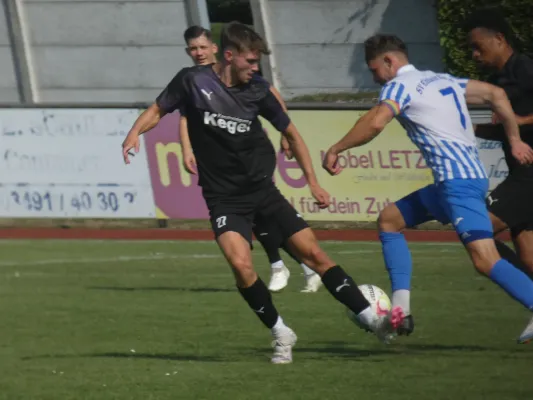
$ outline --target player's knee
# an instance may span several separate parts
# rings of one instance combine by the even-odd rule
[[[467,250],[468,250],[473,264],[475,269],[480,273],[485,275],[489,275],[491,270],[498,260],[502,259],[501,258],[492,239],[486,239],[473,242],[467,244]]]
[[[491,252],[477,252],[471,255],[472,263],[477,272],[484,275],[489,275],[492,268],[500,258],[496,251],[495,254]]]
[[[332,262],[323,249],[316,243],[307,248],[301,255],[302,261],[312,269],[319,273],[326,270],[330,267]]]
[[[246,284],[253,283],[255,280],[256,274],[254,270],[251,258],[246,256],[236,255],[230,261],[233,270],[238,283],[242,283]]]
[[[484,275],[489,275],[494,263],[488,260],[481,258],[477,259],[473,259],[473,265],[477,272]]]
[[[306,260],[312,262],[314,266],[315,265],[320,263],[323,258],[324,258],[325,254],[318,244],[314,244],[305,249],[303,256]]]
[[[380,213],[378,219],[378,228],[380,232],[399,232],[403,229],[405,224],[402,217],[400,212],[395,204],[388,204]]]

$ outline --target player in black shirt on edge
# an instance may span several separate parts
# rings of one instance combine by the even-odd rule
[[[271,294],[253,269],[251,253],[252,221],[256,215],[275,220],[291,248],[299,258],[320,275],[325,286],[332,295],[356,314],[362,323],[371,329],[379,339],[386,342],[394,336],[396,328],[404,319],[400,309],[393,309],[387,316],[378,316],[372,309],[352,278],[321,249],[312,230],[274,185],[272,181],[276,161],[274,147],[262,130],[258,118],[259,114],[265,118],[289,140],[296,159],[303,170],[312,194],[323,209],[329,205],[329,194],[320,187],[316,178],[307,146],[265,81],[254,75],[258,70],[261,54],[269,54],[265,41],[254,30],[240,23],[229,23],[221,34],[222,61],[212,65],[183,68],[155,100],[159,111],[150,122],[135,123],[122,145],[124,161],[129,164],[129,150],[139,151],[139,135],[154,127],[162,115],[178,109],[187,117],[188,129],[199,172],[199,184],[202,188],[216,240],[233,271],[239,292],[266,327],[270,329],[274,338],[274,351],[271,362],[275,364],[292,363],[292,349],[297,339],[296,334],[284,322],[274,306]]]
[[[489,82],[504,89],[509,98],[517,119],[523,141],[533,147],[533,60],[525,55],[514,50],[511,44],[512,32],[506,21],[499,13],[489,10],[483,10],[475,13],[467,19],[466,26],[473,57],[480,65],[494,71]],[[490,212],[495,234],[509,228],[520,260],[513,251],[500,241],[496,241],[500,254],[514,265],[519,266],[533,278],[533,165],[519,165],[512,155],[509,144],[503,133],[502,125],[495,121],[494,125],[479,125],[476,130],[476,135],[484,138],[502,141],[502,146],[510,174],[490,194],[487,199],[487,205]]]

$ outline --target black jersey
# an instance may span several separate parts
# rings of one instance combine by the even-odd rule
[[[156,102],[161,109],[168,113],[177,109],[187,117],[188,131],[198,167],[199,184],[203,189],[204,194],[209,196],[243,194],[255,191],[271,183],[276,163],[276,156],[274,147],[261,126],[258,116],[264,117],[281,133],[289,126],[290,120],[281,105],[271,91],[269,83],[257,75],[248,83],[231,87],[227,87],[213,70],[212,65],[184,68],[178,73],[157,98]]]
[[[515,114],[520,116],[524,116],[533,114],[533,60],[525,55],[517,53],[514,53],[509,59],[502,70],[490,78],[489,82],[504,89],[510,101]],[[506,161],[511,174],[522,174],[529,177],[533,177],[533,167],[529,166],[521,166],[516,159],[512,156],[511,149],[507,140],[502,138]],[[533,125],[524,125],[520,126],[521,139],[533,148]]]

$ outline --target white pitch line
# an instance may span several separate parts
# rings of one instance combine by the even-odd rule
[[[383,244],[379,241],[335,241],[320,241],[320,243],[335,245],[352,246],[372,245],[376,246],[380,246]],[[444,246],[448,247],[461,246],[463,245],[459,242],[429,242],[407,241],[409,246],[414,246],[412,247],[421,246]]]
[[[49,259],[29,261],[0,261],[0,267],[30,266],[37,265],[71,264],[90,263],[128,262],[133,261],[146,261],[161,260],[184,259],[191,259],[222,258],[222,255],[208,254],[190,254],[186,255],[161,255],[139,256],[120,256],[104,258],[82,258],[60,259]]]
[[[380,254],[382,253],[380,249],[371,250],[367,249],[356,249],[352,250],[330,251],[331,253],[343,255],[356,254]],[[421,253],[425,254],[432,253],[456,253],[456,250],[448,249],[411,249],[410,252],[413,253]]]
[[[144,256],[122,256],[95,258],[75,258],[53,259],[45,259],[22,261],[0,261],[0,267],[12,267],[25,266],[48,265],[75,264],[107,263],[145,261],[168,260],[187,259],[210,259],[223,258],[222,254],[211,254],[201,253],[199,254],[182,254],[172,255],[156,254]],[[331,251],[331,253],[342,255],[359,254],[376,254],[381,253],[377,250],[355,249],[354,250],[338,251]],[[434,250],[433,253],[453,253],[453,251],[446,249]],[[424,251],[416,251],[415,249],[414,253],[421,253],[429,255],[428,250]],[[415,258],[419,259],[424,256],[419,255]]]

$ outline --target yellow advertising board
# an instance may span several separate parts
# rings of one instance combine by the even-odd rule
[[[333,177],[321,168],[323,154],[329,147],[347,133],[363,112],[347,110],[334,110],[301,111],[295,110],[288,113],[303,136],[310,152],[320,184],[331,194],[332,204],[327,210],[320,210],[316,207],[300,168],[295,160],[289,160],[281,153],[277,153],[277,166],[274,177],[276,185],[304,218],[310,221],[375,221],[380,210],[387,204],[432,182],[432,176],[418,150],[410,141],[402,127],[395,120],[372,142],[362,147],[350,150],[342,154],[339,161],[344,170],[341,174]],[[143,138],[146,150],[158,218],[183,219],[208,219],[208,212],[198,186],[198,176],[188,174],[183,167],[179,129],[179,115],[174,113],[164,117],[159,125]],[[278,150],[280,135],[267,121],[262,120],[263,126]]]
[[[309,149],[320,184],[331,194],[332,203],[328,209],[321,210],[316,206],[307,186],[301,170],[295,160],[287,160],[284,155],[279,154],[275,178],[276,185],[306,220],[333,221],[375,221],[380,210],[386,205],[433,182],[433,177],[418,149],[412,144],[401,125],[394,120],[380,135],[367,145],[343,153],[338,161],[343,170],[339,175],[332,177],[321,167],[323,156],[329,147],[347,133],[364,112],[344,110],[326,111],[309,111],[290,111],[290,117],[302,135]],[[264,119],[262,122],[275,146],[279,148],[279,133]]]

